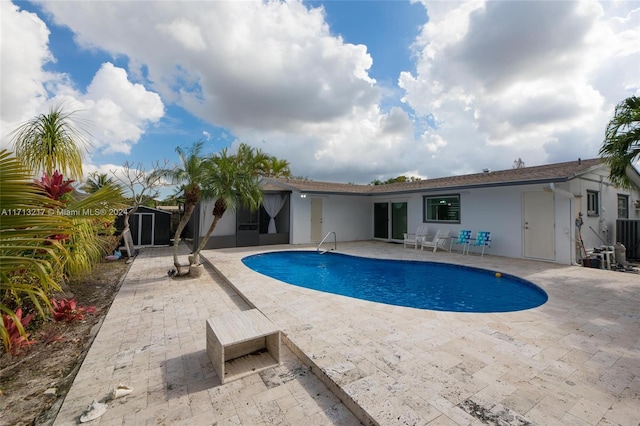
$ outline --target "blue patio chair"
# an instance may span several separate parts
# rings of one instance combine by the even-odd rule
[[[449,251],[451,251],[454,245],[462,245],[462,254],[468,251],[472,233],[471,230],[460,230],[459,234],[457,239],[451,238]]]
[[[482,247],[481,258],[484,254],[485,248],[491,248],[491,239],[489,231],[479,231],[475,239],[470,240],[470,246],[477,247]],[[469,250],[466,252],[469,253]]]

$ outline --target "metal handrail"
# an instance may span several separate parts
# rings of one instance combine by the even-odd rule
[[[332,234],[334,235],[334,248],[332,249],[331,250],[336,250],[337,248],[337,239],[336,232],[334,231],[329,231],[318,245],[317,247],[317,251],[319,254],[323,254],[330,250],[327,250],[320,250],[321,245],[323,244],[328,237]]]

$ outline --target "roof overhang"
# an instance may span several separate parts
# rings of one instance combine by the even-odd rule
[[[640,189],[640,172],[633,166],[635,165],[629,165],[627,168],[627,175],[630,181],[635,185],[637,189]]]

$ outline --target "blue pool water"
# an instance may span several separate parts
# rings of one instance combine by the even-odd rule
[[[307,288],[386,304],[442,311],[465,312],[508,312],[528,309],[543,305],[549,298],[543,290],[530,282],[507,274],[497,277],[494,271],[449,264],[430,262],[374,259],[334,253],[319,254],[315,251],[279,251],[249,256],[241,259],[246,266],[260,273],[290,284]]]

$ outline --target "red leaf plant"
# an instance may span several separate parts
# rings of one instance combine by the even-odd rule
[[[25,333],[25,335],[21,335],[18,326],[12,317],[3,314],[2,318],[4,326],[7,331],[9,336],[8,349],[12,356],[19,355],[24,347],[36,343],[36,341],[29,339],[31,333]],[[22,309],[18,308],[15,313],[18,321],[22,326],[24,328],[29,324],[35,315],[33,312],[22,319]]]
[[[68,322],[84,320],[85,313],[95,313],[96,310],[95,306],[83,307],[85,306],[78,306],[74,298],[70,300],[64,298],[59,301],[52,298],[51,301],[53,305],[53,316],[55,321],[64,321]]]
[[[45,172],[40,180],[34,180],[35,184],[41,188],[47,193],[48,197],[54,200],[58,200],[66,193],[73,191],[73,187],[70,186],[75,180],[64,180],[63,176],[57,169],[51,177]]]
[[[46,345],[66,341],[66,338],[64,337],[64,333],[60,333],[54,329],[50,328],[45,330],[41,330],[38,334],[38,338],[40,342]]]

